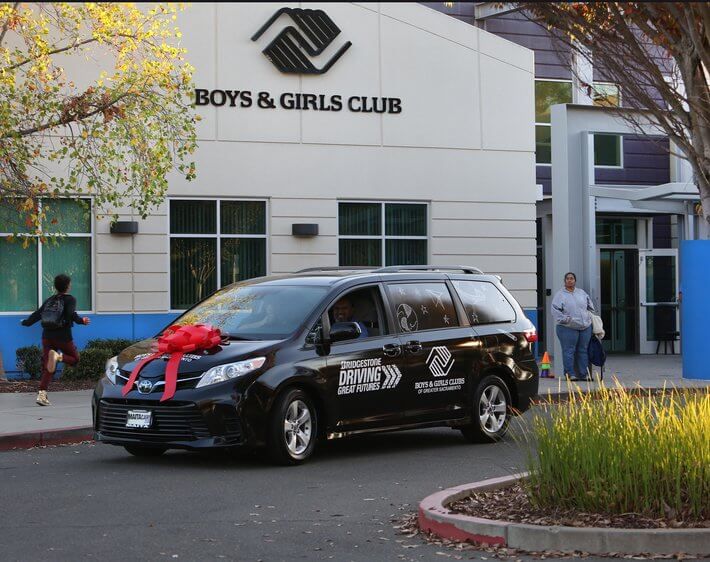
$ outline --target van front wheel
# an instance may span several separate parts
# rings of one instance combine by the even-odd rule
[[[472,406],[472,423],[460,429],[468,441],[477,443],[494,442],[500,441],[508,431],[511,414],[511,401],[509,389],[503,380],[494,375],[489,375],[482,380],[476,389]]]
[[[277,400],[272,411],[268,447],[271,458],[279,464],[296,464],[304,461],[313,454],[317,438],[317,417],[315,408],[311,399],[306,393],[299,389],[292,389],[284,392]]]

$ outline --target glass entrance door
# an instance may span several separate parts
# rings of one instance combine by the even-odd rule
[[[635,352],[637,333],[636,329],[638,310],[637,288],[638,284],[637,251],[629,249],[600,249],[600,270],[601,314],[606,334],[603,343],[605,349],[609,352],[624,352],[631,353]]]
[[[679,311],[677,298],[678,292],[677,257],[677,249],[664,249],[660,250],[639,250],[639,288],[641,308],[640,315],[640,353],[655,353],[659,340],[668,339],[678,337]],[[679,352],[679,344],[674,347]]]

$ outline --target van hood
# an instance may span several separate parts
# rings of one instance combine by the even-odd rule
[[[233,340],[209,350],[186,353],[180,362],[177,375],[186,374],[202,373],[215,366],[250,358],[269,352],[280,340],[270,340],[248,341]],[[151,338],[139,342],[123,350],[118,356],[118,366],[125,374],[129,374],[140,360],[152,353],[157,344],[157,339]],[[162,357],[154,360],[145,365],[140,372],[141,378],[154,378],[163,377],[170,354],[165,353]]]

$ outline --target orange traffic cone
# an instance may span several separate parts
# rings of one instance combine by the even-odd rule
[[[548,352],[544,352],[542,360],[540,364],[540,378],[555,378],[551,371],[551,364]]]

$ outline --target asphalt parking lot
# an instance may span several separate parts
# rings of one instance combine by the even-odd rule
[[[325,444],[310,463],[295,467],[276,467],[254,454],[225,457],[174,451],[154,460],[133,458],[122,449],[102,444],[69,446],[0,453],[0,503],[3,507],[2,560],[161,560],[403,560],[442,559],[441,547],[425,544],[418,538],[409,539],[396,533],[391,520],[415,509],[419,499],[440,488],[519,471],[523,456],[512,439],[495,445],[469,445],[456,430],[432,429],[369,436]]]

